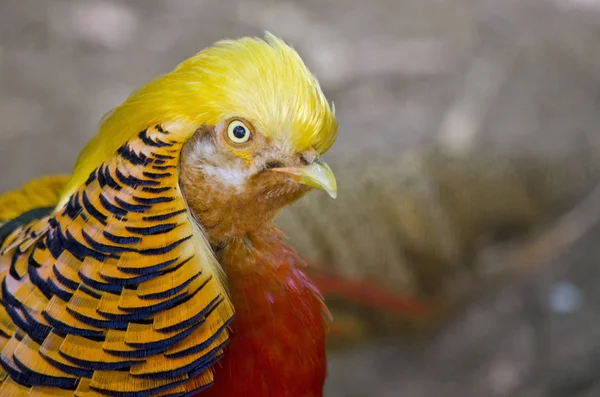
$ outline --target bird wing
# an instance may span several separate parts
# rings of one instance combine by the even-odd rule
[[[58,202],[62,191],[71,177],[64,175],[39,178],[31,181],[21,188],[10,192],[0,196],[0,223],[20,217],[24,213],[41,208],[54,207]]]
[[[28,223],[18,219],[0,245],[0,273],[2,305],[0,311],[0,362],[2,366],[0,395],[21,396],[42,395],[75,396],[177,396],[199,391],[213,383],[212,367],[221,357],[229,336],[228,327],[233,317],[233,309],[217,262],[202,232],[192,218],[178,184],[179,155],[183,142],[159,125],[143,131],[126,143],[90,175],[88,180],[74,192],[63,207],[20,215],[38,217]]]

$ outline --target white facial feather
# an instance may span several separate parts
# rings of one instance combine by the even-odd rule
[[[215,180],[215,183],[219,183],[225,187],[232,187],[241,190],[244,186],[250,175],[249,170],[243,170],[233,167],[214,166],[207,164],[203,164],[201,167],[204,174],[211,177]]]
[[[242,190],[252,173],[251,169],[245,167],[241,168],[234,161],[223,163],[220,156],[211,140],[205,139],[200,139],[195,142],[191,155],[193,159],[191,164],[195,164],[208,179],[214,181],[213,183],[218,184],[224,188],[233,188],[239,191]]]

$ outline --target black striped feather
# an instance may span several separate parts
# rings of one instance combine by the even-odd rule
[[[12,221],[12,230],[0,229],[0,284],[2,301],[0,307],[0,396],[76,396],[80,397],[117,396],[141,397],[190,395],[210,386],[213,381],[211,368],[222,356],[229,337],[228,328],[234,312],[219,279],[197,250],[200,244],[179,189],[176,172],[179,152],[183,143],[160,125],[143,131],[124,145],[93,173],[60,211],[49,213],[50,209],[29,214],[32,219]]]

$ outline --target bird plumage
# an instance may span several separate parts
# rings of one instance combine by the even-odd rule
[[[335,182],[329,168],[318,158],[332,145],[337,133],[335,119],[317,83],[297,54],[280,40],[270,35],[266,41],[251,38],[222,42],[202,52],[136,92],[103,120],[99,133],[80,155],[73,175],[59,198],[54,194],[55,209],[14,230],[0,244],[2,303],[0,310],[0,362],[2,366],[0,395],[128,396],[185,396],[203,391],[206,395],[249,396],[321,396],[325,373],[323,300],[301,269],[303,263],[285,243],[272,221],[278,210],[317,186],[335,195]],[[234,121],[247,129],[248,142],[233,142],[227,132]],[[234,187],[224,177],[234,173],[243,175]]]
[[[13,219],[28,211],[42,207],[55,207],[66,185],[71,176],[65,175],[60,176],[44,177],[33,180],[19,188],[0,196],[0,224],[8,220]]]

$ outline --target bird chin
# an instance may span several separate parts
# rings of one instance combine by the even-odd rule
[[[283,207],[290,204],[299,199],[313,188],[290,181],[290,182],[267,188],[259,196],[258,201],[264,201],[271,202],[274,207]]]

